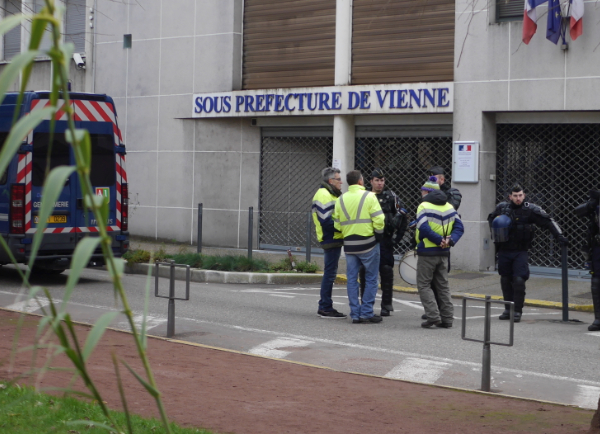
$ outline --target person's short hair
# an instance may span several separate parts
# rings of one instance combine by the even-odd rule
[[[440,175],[445,176],[444,173],[444,169],[440,166],[433,166],[429,171],[431,176],[432,175],[435,176]]]
[[[335,175],[340,173],[340,170],[336,168],[330,167],[325,168],[321,171],[322,175],[323,182],[328,183],[329,179],[331,179],[335,177]]]
[[[363,178],[362,173],[358,170],[353,170],[349,172],[348,173],[346,177],[348,186],[358,184],[359,180]]]
[[[523,187],[518,183],[516,183],[511,187],[511,191],[510,194],[518,192],[524,191]]]

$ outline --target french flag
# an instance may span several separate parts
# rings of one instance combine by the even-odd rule
[[[537,28],[537,15],[536,8],[549,0],[525,0],[524,12],[523,29],[522,39],[525,44],[528,44],[535,33]],[[577,1],[581,1],[583,5],[583,0],[575,0]]]
[[[572,40],[576,40],[583,32],[582,23],[582,19],[584,12],[584,0],[571,0],[571,7],[570,30],[570,35]]]

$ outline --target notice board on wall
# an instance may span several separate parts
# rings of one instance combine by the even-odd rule
[[[452,182],[475,183],[479,182],[479,142],[473,141],[459,141],[453,143],[453,161]]]

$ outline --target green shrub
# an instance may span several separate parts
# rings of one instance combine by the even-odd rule
[[[123,257],[130,263],[149,263],[153,257],[155,261],[163,262],[171,258],[175,263],[188,265],[193,268],[198,268],[211,270],[224,271],[255,272],[289,272],[293,271],[292,265],[289,257],[284,258],[274,264],[270,264],[267,260],[261,259],[250,259],[246,256],[238,255],[214,255],[214,256],[195,253],[179,253],[172,255],[167,254],[162,246],[156,252],[152,253],[141,249],[131,250],[126,253]],[[314,273],[319,270],[318,266],[314,263],[308,263],[305,261],[296,262],[296,271],[306,273]]]
[[[300,261],[302,262],[297,263],[297,268],[298,272],[305,273],[316,273],[319,269],[318,265],[316,263],[304,261]]]
[[[149,263],[151,258],[151,253],[145,250],[137,249],[135,250],[130,250],[126,252],[122,257],[130,263]]]

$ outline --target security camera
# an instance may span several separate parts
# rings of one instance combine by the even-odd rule
[[[85,69],[86,65],[85,60],[79,53],[74,53],[73,55],[73,59],[78,69]]]

